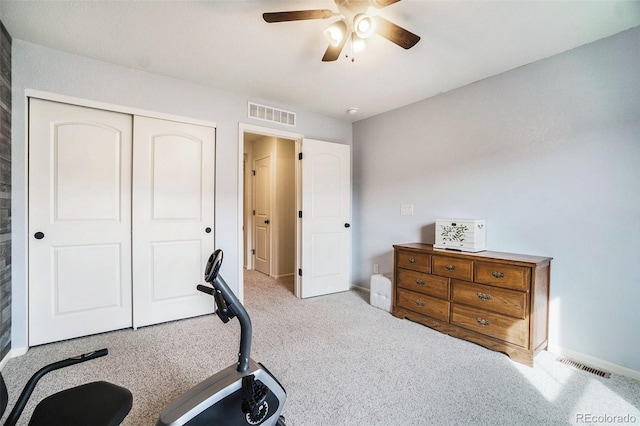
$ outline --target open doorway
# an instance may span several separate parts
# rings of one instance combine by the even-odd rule
[[[295,230],[293,255],[294,260],[293,291],[295,296],[301,298],[313,297],[343,291],[348,291],[350,287],[351,251],[351,173],[350,145],[304,138],[302,135],[244,124],[239,124],[238,164],[238,197],[239,201],[238,222],[243,225],[238,228],[238,274],[239,280],[238,297],[244,301],[245,271],[254,273],[255,256],[253,250],[254,235],[258,230],[253,229],[253,186],[244,184],[253,181],[254,154],[245,151],[245,135],[253,134],[287,140],[295,146],[294,165],[295,207],[293,211]],[[264,243],[264,249],[270,248],[270,275],[285,276],[283,272],[276,272],[273,268],[275,258],[282,252],[282,247],[275,245],[277,240],[276,224],[272,223],[274,210],[290,216],[289,209],[272,208],[280,198],[271,191],[269,197],[271,217],[262,219],[262,224],[267,219],[271,226],[269,243]],[[278,189],[277,183],[271,186],[271,190]],[[302,154],[304,144],[304,158]]]
[[[293,293],[297,295],[298,245],[297,238],[298,202],[298,168],[297,161],[301,137],[290,133],[252,126],[240,126],[243,154],[242,174],[243,201],[242,218],[243,222],[242,243],[244,248],[242,252],[243,277],[241,293],[244,294],[244,287],[256,279],[256,273],[279,280]]]

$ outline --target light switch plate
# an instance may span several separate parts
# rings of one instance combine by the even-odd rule
[[[402,204],[400,214],[403,215],[413,215],[413,205],[411,204]]]

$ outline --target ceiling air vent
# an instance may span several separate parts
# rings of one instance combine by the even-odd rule
[[[283,110],[276,108],[250,102],[248,104],[248,115],[250,118],[282,124],[294,127],[296,126],[296,114],[292,112]]]

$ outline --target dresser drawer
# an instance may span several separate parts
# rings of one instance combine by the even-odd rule
[[[471,281],[473,278],[473,261],[471,260],[442,256],[432,256],[432,273],[436,275],[444,276],[452,278],[456,278]]]
[[[525,291],[529,291],[530,285],[530,268],[499,263],[476,261],[476,277],[475,281],[480,283],[489,284],[505,288],[520,290]]]
[[[528,294],[524,292],[505,289],[462,281],[452,280],[452,301],[473,306],[522,319],[526,319],[527,298]]]
[[[426,295],[402,289],[398,289],[396,302],[398,306],[445,322],[449,320],[449,310],[450,304],[448,301],[436,298]]]
[[[431,255],[423,253],[418,253],[406,250],[398,250],[396,256],[396,267],[403,268],[418,271],[429,273],[431,270]]]
[[[451,323],[467,329],[498,339],[526,348],[528,345],[528,321],[523,320],[495,313],[480,309],[472,308],[453,303],[452,308]]]
[[[444,299],[449,299],[449,279],[444,277],[436,276],[420,272],[399,269],[396,271],[397,275],[397,286],[406,289],[425,294],[427,294]]]

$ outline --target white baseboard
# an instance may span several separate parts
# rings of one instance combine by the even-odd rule
[[[577,352],[564,348],[550,344],[547,351],[557,355],[563,356],[572,360],[586,365],[592,367],[612,373],[628,377],[636,380],[640,380],[640,371],[635,370],[622,366],[594,357]]]
[[[0,371],[5,366],[9,359],[26,354],[28,348],[12,348],[5,357],[1,360],[0,361]]]
[[[293,273],[287,273],[289,274],[275,275],[271,275],[271,278],[277,279],[281,279],[286,277],[290,277],[296,275]]]
[[[353,284],[350,287],[351,290],[364,291],[362,292],[370,293],[370,289],[365,287]]]

